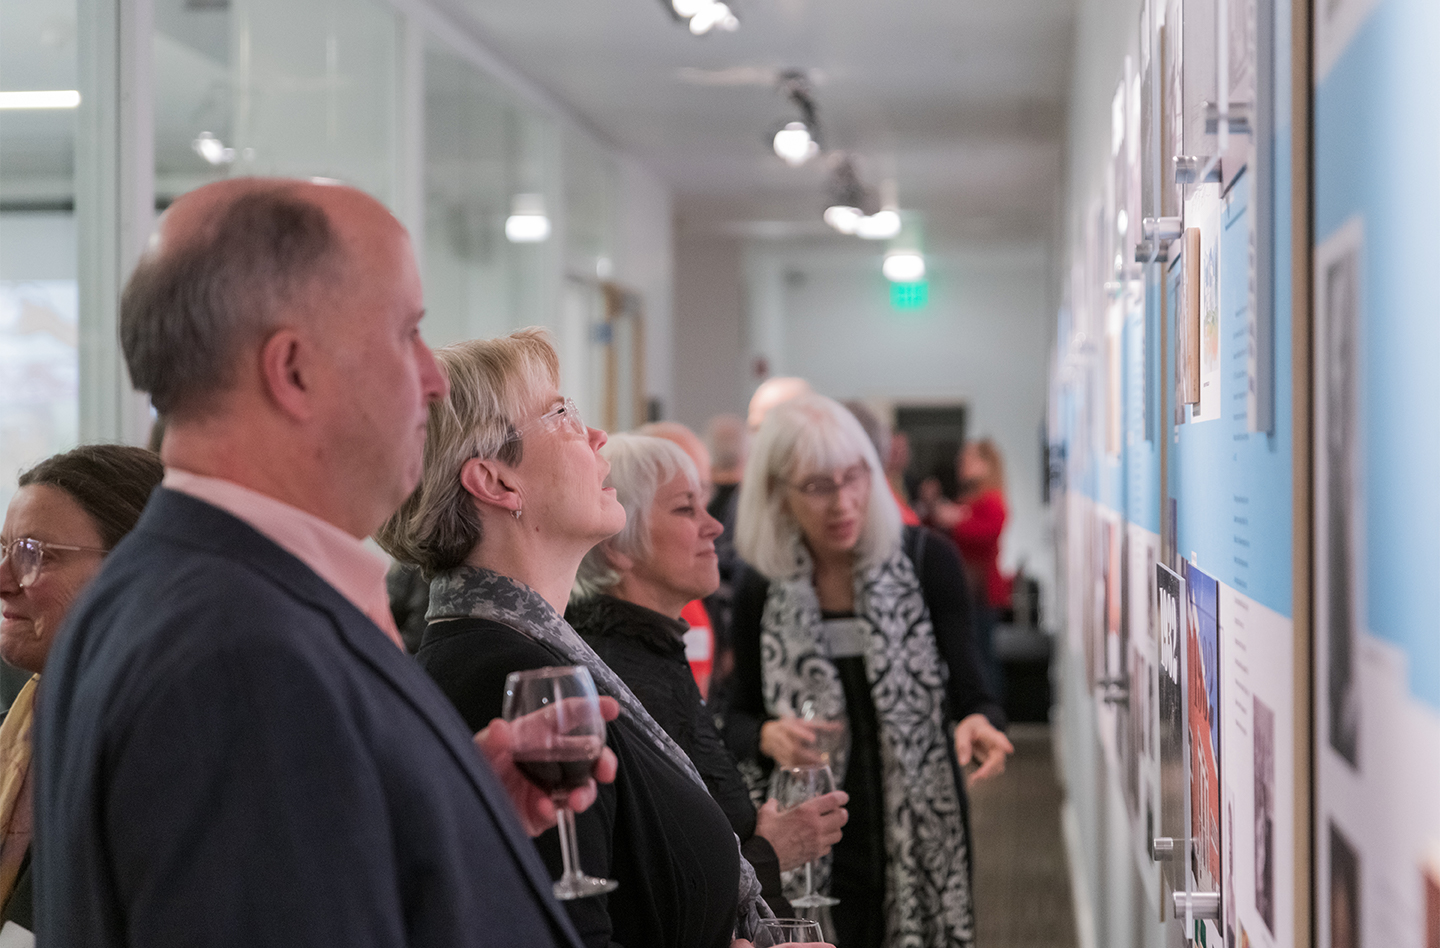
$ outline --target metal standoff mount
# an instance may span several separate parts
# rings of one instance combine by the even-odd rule
[[[1221,159],[1192,156],[1175,156],[1173,160],[1174,166],[1174,177],[1177,184],[1190,184],[1222,181]],[[1203,182],[1201,177],[1204,173]]]
[[[1161,242],[1158,248],[1153,240],[1145,239],[1136,244],[1134,255],[1135,263],[1144,265],[1154,262],[1161,263],[1168,262],[1168,249],[1165,242]]]
[[[1226,121],[1230,134],[1252,135],[1253,127],[1251,121],[1252,103],[1243,101],[1231,101],[1223,113],[1216,102],[1203,102],[1206,134],[1216,134],[1222,120]]]
[[[1176,841],[1170,837],[1154,837],[1151,843],[1151,856],[1153,861],[1167,861],[1174,858],[1178,849]]]
[[[1162,242],[1177,240],[1183,235],[1184,228],[1183,217],[1142,218],[1142,234],[1146,241],[1158,241]]]
[[[1108,704],[1128,704],[1129,696],[1129,682],[1125,676],[1100,678],[1096,682],[1096,686],[1103,689],[1102,700]]]
[[[1176,918],[1185,918],[1187,911],[1191,919],[1217,921],[1221,918],[1221,895],[1217,892],[1195,892],[1191,893],[1176,891],[1173,895],[1173,907]]]

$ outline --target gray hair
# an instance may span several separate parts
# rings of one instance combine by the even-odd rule
[[[281,311],[314,284],[339,279],[344,248],[323,208],[299,195],[292,182],[279,182],[239,196],[218,211],[214,220],[197,239],[143,257],[129,281],[121,299],[120,338],[133,386],[150,394],[152,403],[163,418],[204,416],[217,396],[234,384],[240,348],[262,339],[280,325]]]
[[[700,479],[693,461],[686,452],[673,442],[662,438],[637,434],[616,434],[599,451],[611,465],[606,484],[615,488],[618,499],[627,514],[625,528],[618,534],[591,549],[579,566],[573,598],[586,599],[604,592],[618,583],[622,576],[610,563],[607,553],[610,549],[639,561],[650,556],[650,515],[660,489],[681,474],[698,494]]]
[[[472,458],[494,459],[513,466],[522,460],[523,442],[514,438],[522,418],[549,385],[559,384],[559,359],[545,329],[531,326],[494,339],[461,342],[435,351],[437,363],[449,382],[449,397],[430,406],[420,486],[377,532],[375,540],[397,560],[418,566],[426,578],[460,565],[482,541],[482,530],[474,499],[459,481],[463,465]]]
[[[814,472],[844,468],[863,460],[871,470],[870,498],[856,549],[856,568],[859,572],[891,556],[900,547],[902,524],[898,507],[889,489],[875,449],[855,416],[834,399],[809,393],[778,405],[767,414],[758,431],[739,491],[735,545],[740,556],[772,581],[799,578],[803,572],[799,525],[787,509],[785,488],[789,482]]]

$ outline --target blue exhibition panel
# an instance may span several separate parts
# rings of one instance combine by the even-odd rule
[[[1249,432],[1246,407],[1249,351],[1249,203],[1253,176],[1247,172],[1238,178],[1227,197],[1222,217],[1220,301],[1221,311],[1221,417],[1201,423],[1167,424],[1172,438],[1169,496],[1177,501],[1177,552],[1220,580],[1283,616],[1292,613],[1292,530],[1291,369],[1288,344],[1274,346],[1275,421],[1272,432]],[[1174,421],[1174,305],[1167,349],[1167,423]],[[1275,306],[1274,338],[1288,342],[1291,321],[1288,307]],[[1168,272],[1170,300],[1178,300],[1183,280],[1183,265],[1177,262]],[[1277,273],[1277,284],[1283,284],[1288,274]]]
[[[1413,694],[1433,708],[1440,708],[1440,619],[1435,606],[1434,540],[1440,533],[1440,433],[1434,390],[1440,346],[1440,297],[1433,282],[1440,253],[1440,127],[1434,97],[1440,85],[1440,4],[1432,0],[1381,0],[1358,27],[1315,89],[1315,232],[1318,275],[1327,242],[1348,227],[1360,235],[1358,333],[1360,445],[1360,506],[1364,541],[1362,588],[1367,630],[1404,651]]]

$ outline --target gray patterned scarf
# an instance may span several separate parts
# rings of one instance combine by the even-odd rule
[[[974,924],[968,870],[968,846],[949,751],[951,730],[943,716],[946,670],[940,657],[922,587],[908,556],[898,548],[887,560],[855,575],[855,613],[870,626],[863,657],[879,724],[886,862],[887,948],[968,948],[974,944]],[[832,714],[846,708],[843,686],[827,651],[809,557],[802,547],[798,553],[805,567],[797,579],[770,582],[761,620],[762,686],[767,712],[773,716],[792,715],[808,700]],[[837,756],[837,781],[843,777],[844,754]]]
[[[487,569],[464,566],[438,574],[431,582],[427,620],[464,617],[473,617],[499,622],[554,650],[570,663],[588,668],[600,693],[615,699],[621,706],[623,715],[639,728],[657,750],[704,789],[704,782],[688,756],[651,716],[629,688],[542,596],[525,584]],[[761,897],[761,887],[750,864],[741,856],[736,937],[752,939],[759,929],[759,918],[774,916]]]

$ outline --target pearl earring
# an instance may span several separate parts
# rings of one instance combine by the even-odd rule
[[[522,509],[516,509],[512,511],[513,516],[517,521],[521,519],[522,513]]]

